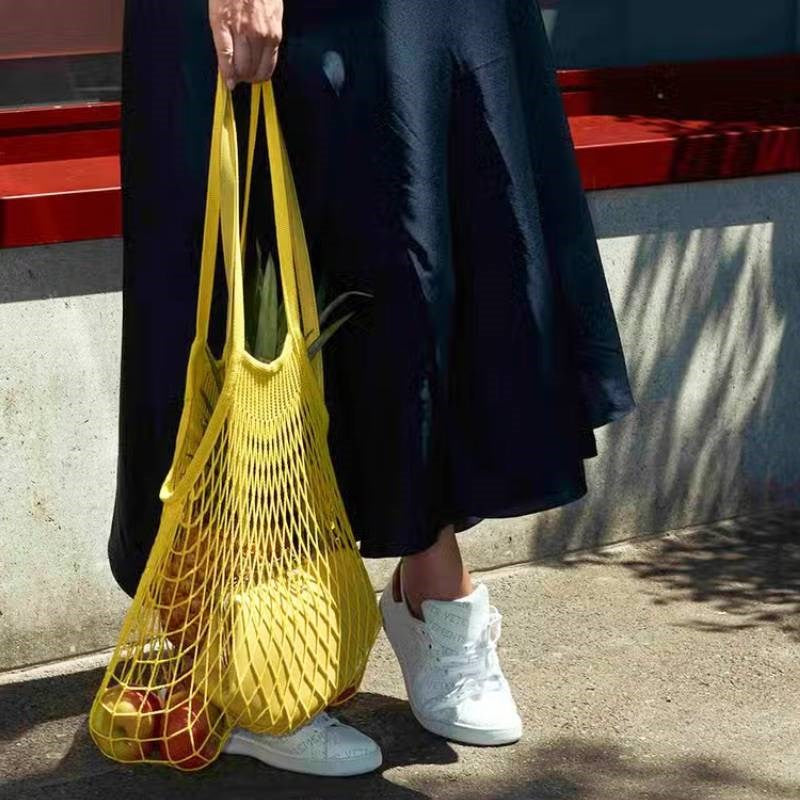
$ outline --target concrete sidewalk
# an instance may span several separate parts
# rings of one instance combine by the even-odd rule
[[[224,757],[202,774],[188,775],[153,767],[123,768],[97,754],[85,731],[85,713],[102,673],[101,668],[34,678],[0,687],[0,797],[18,800],[126,800],[130,798],[320,800],[324,798],[471,800],[795,800],[800,788],[800,515],[787,514],[722,524],[544,564],[509,568],[483,576],[504,616],[501,654],[527,724],[524,740],[512,748],[482,749],[452,745],[419,729],[404,703],[399,671],[383,636],[378,643],[362,694],[341,713],[380,741],[386,762],[379,774],[357,779],[323,780],[274,771],[242,758]]]

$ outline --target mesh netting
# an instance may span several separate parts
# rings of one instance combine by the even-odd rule
[[[253,87],[246,197],[249,189],[258,115],[264,108],[274,198],[280,271],[289,331],[280,356],[265,365],[244,351],[241,251],[235,128],[230,93],[220,82],[217,89],[196,336],[189,359],[185,401],[172,467],[162,489],[163,515],[152,551],[90,714],[90,734],[103,752],[115,760],[166,763],[189,771],[214,761],[234,725],[273,735],[289,732],[358,686],[380,623],[374,595],[344,510],[327,447],[328,418],[323,399],[319,357],[309,362],[307,340],[319,332],[308,258],[291,172],[277,123],[271,84]],[[229,289],[228,334],[222,357],[217,360],[206,345],[216,252],[221,227]]]

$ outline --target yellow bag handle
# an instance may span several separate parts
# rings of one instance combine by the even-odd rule
[[[240,241],[239,237],[238,158],[236,129],[230,92],[218,75],[212,130],[207,193],[197,310],[195,339],[204,344],[207,342],[219,236],[221,227],[223,250],[228,288],[228,332],[225,345],[225,352],[244,350],[244,315]]]
[[[279,124],[271,82],[253,85],[251,92],[251,109],[243,215],[241,225],[239,214],[239,176],[236,126],[231,93],[218,75],[213,124],[197,315],[196,338],[205,344],[207,340],[220,226],[228,287],[228,324],[225,351],[227,355],[244,352],[244,317],[242,255],[246,238],[258,117],[262,108],[265,119],[281,283],[289,333],[305,343],[319,336],[319,322],[308,251],[297,194],[286,147]],[[314,358],[314,367],[321,386],[322,382],[321,357]]]
[[[196,318],[196,340],[204,343],[207,341],[213,285],[213,279],[217,250],[220,219],[219,192],[220,181],[219,166],[221,134],[222,104],[225,100],[217,90],[213,117],[204,223],[203,239]]]
[[[308,342],[319,336],[319,321],[307,243],[296,188],[286,145],[278,122],[273,85],[269,82],[252,86],[246,176],[242,225],[241,250],[245,249],[257,128],[260,114],[263,109],[268,146],[272,154],[270,170],[273,187],[273,197],[286,196],[288,211],[288,224],[291,240],[291,264],[294,275],[292,282],[295,286],[299,304],[301,331]],[[274,156],[273,149],[279,143],[282,169],[277,176],[272,165]],[[279,243],[279,259],[284,263],[287,258],[281,256]],[[276,207],[276,214],[281,213],[281,208]]]

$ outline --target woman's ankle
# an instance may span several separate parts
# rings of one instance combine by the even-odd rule
[[[470,575],[463,562],[457,540],[451,526],[442,530],[433,545],[424,551],[410,556],[403,557],[399,566],[402,592],[410,612],[419,619],[423,618],[421,603],[426,600],[454,600],[469,595],[473,589]]]

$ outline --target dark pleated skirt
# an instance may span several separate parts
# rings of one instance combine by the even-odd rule
[[[374,295],[324,350],[331,450],[345,503],[365,557],[412,554],[429,546],[442,526],[452,523],[461,531],[482,518],[515,516],[569,503],[587,492],[583,460],[597,454],[593,430],[634,408],[618,331],[540,11],[534,0],[294,0],[286,3],[285,38],[274,86],[296,176],[315,270],[331,292],[359,289]],[[158,490],[171,458],[182,402],[187,356],[193,333],[215,70],[204,0],[128,0],[126,6],[123,93],[124,284],[117,493],[109,550],[112,571],[123,589],[133,595],[159,524]],[[253,217],[255,236],[271,237],[270,206],[265,174],[256,177]],[[246,112],[247,86],[236,90],[239,113]],[[213,333],[218,342],[224,323],[218,312]]]

